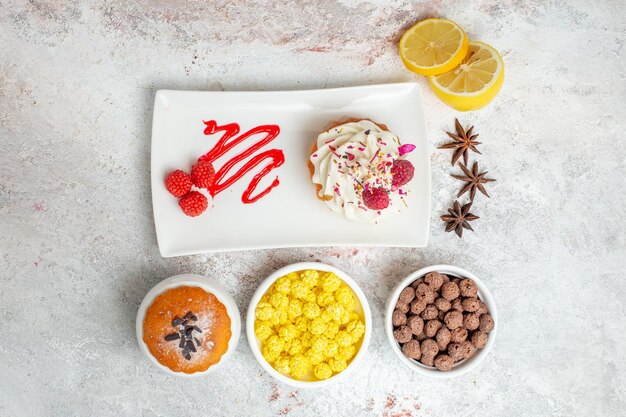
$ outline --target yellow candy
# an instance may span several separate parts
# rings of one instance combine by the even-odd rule
[[[336,356],[335,354],[335,359],[340,360],[347,361],[351,359],[354,355],[356,350],[354,346],[350,345],[345,347],[339,349],[339,350]]]
[[[257,318],[257,319],[266,321],[271,319],[272,318],[274,313],[274,310],[270,305],[262,307],[256,309],[255,314]]]
[[[303,311],[304,316],[308,318],[309,319],[313,319],[317,318],[320,314],[321,312],[320,307],[316,304],[308,302],[304,306],[302,311]]]
[[[316,319],[311,320],[309,324],[309,331],[314,335],[321,335],[326,329],[326,325],[320,318],[316,318]]]
[[[346,310],[345,310],[341,313],[340,320],[341,324],[343,325],[347,324],[350,320],[351,316],[350,312]]]
[[[292,281],[291,288],[291,293],[290,293],[293,297],[301,299],[305,299],[306,298],[309,291],[308,287],[302,281],[298,280],[293,282]]]
[[[300,276],[303,283],[304,283],[310,288],[317,286],[319,275],[318,271],[314,270],[306,270],[302,272]]]
[[[261,340],[265,340],[273,334],[273,329],[272,331],[271,323],[266,321],[256,321],[255,324],[255,335]]]
[[[314,370],[314,374],[318,379],[322,380],[330,378],[332,375],[332,371],[329,365],[325,363],[322,362],[315,366]]]
[[[351,290],[346,286],[341,286],[334,294],[335,298],[342,306],[351,311],[355,305],[355,301]]]
[[[334,339],[339,331],[340,329],[338,324],[334,322],[328,322],[330,323],[326,323],[326,329],[324,333],[325,336],[330,339]]]
[[[262,354],[265,359],[270,363],[273,363],[278,357],[280,353],[269,348],[268,346],[264,346],[262,349]]]
[[[322,277],[321,281],[321,285],[324,290],[332,293],[336,291],[342,283],[341,279],[331,272],[326,272]]]
[[[324,355],[322,352],[316,351],[312,349],[309,349],[306,353],[306,355],[311,365],[316,365],[320,363],[324,360]]]
[[[319,305],[323,307],[335,302],[335,298],[333,294],[333,293],[325,291],[320,291],[317,295],[316,300]]]
[[[305,332],[308,330],[309,326],[309,321],[306,317],[300,316],[295,321],[295,325],[297,330],[301,332]]]
[[[283,374],[289,374],[290,370],[290,357],[286,355],[282,354],[275,360],[275,361],[273,365],[274,368],[279,372]]]
[[[311,346],[311,340],[313,336],[310,332],[306,332],[301,336],[300,341],[303,347],[307,348]]]
[[[364,323],[359,320],[354,320],[349,322],[346,326],[346,330],[351,336],[353,340],[353,343],[357,343],[363,335],[365,331],[365,327]]]
[[[327,357],[333,358],[337,355],[339,348],[338,343],[334,340],[328,340],[325,352],[324,352]]]
[[[272,315],[270,319],[270,322],[275,326],[281,325],[287,322],[288,320],[288,315],[286,311],[284,311],[274,310]]]
[[[326,323],[328,323],[332,321],[333,319],[333,317],[331,313],[327,310],[323,310],[320,315],[320,318]]]
[[[310,366],[310,362],[308,358],[302,355],[296,355],[291,358],[289,365],[290,367],[290,374],[295,378],[301,378],[305,376],[309,372]]]
[[[311,349],[320,353],[325,351],[327,347],[328,341],[328,339],[324,336],[314,336],[311,340]]]
[[[280,339],[280,337],[276,335],[272,335],[267,339],[265,343],[265,347],[268,347],[271,351],[275,351],[280,354],[283,350],[284,345],[284,341]]]
[[[359,321],[361,320],[361,316],[355,312],[354,311],[350,313],[350,321],[355,321],[353,320]]]
[[[286,295],[290,293],[291,285],[291,280],[286,276],[284,277],[279,278],[273,286],[274,290],[278,292]]]
[[[314,291],[310,290],[309,290],[305,298],[306,301],[312,303],[316,303],[317,296],[316,295]]]
[[[297,272],[292,272],[288,274],[285,277],[289,279],[289,280],[293,282],[294,281],[299,280],[300,277],[299,276]]]
[[[278,331],[278,334],[283,341],[290,341],[295,338],[298,334],[298,330],[294,324],[289,323],[280,327]]]
[[[335,339],[337,342],[339,346],[346,347],[351,345],[352,343],[352,338],[350,334],[343,330],[338,332],[336,337]]]
[[[344,370],[347,366],[347,362],[343,360],[331,359],[329,359],[328,363],[332,371],[338,373]]]
[[[282,310],[280,311],[286,310],[289,304],[289,299],[283,294],[279,292],[275,292],[277,293],[272,294],[270,298],[270,302],[272,306],[278,310]]]
[[[340,304],[336,302],[332,302],[334,303],[329,304],[326,309],[335,321],[340,322],[341,322],[342,317],[345,313],[346,311],[344,307]]]
[[[304,351],[304,347],[302,344],[301,340],[297,339],[295,339],[291,341],[291,345],[288,350],[289,355],[296,355],[301,353]]]
[[[294,321],[294,320],[302,314],[302,304],[299,300],[295,299],[289,301],[289,305],[287,309],[287,310],[290,320]]]

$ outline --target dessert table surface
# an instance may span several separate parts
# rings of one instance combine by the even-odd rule
[[[625,351],[626,190],[626,17],[622,1],[403,1],[231,1],[117,0],[105,1],[0,1],[0,349],[0,416],[295,416],[459,416],[498,415],[553,416],[623,415],[625,411],[626,363]],[[432,171],[432,208],[429,244],[421,249],[357,247],[303,248],[249,251],[161,258],[155,237],[150,186],[150,147],[153,101],[157,89],[210,90],[290,90],[401,82],[418,81],[423,88]],[[221,281],[233,295],[244,317],[254,289],[273,270],[293,262],[314,260],[329,263],[353,276],[372,303],[373,335],[367,357],[348,379],[317,390],[292,389],[273,380],[255,361],[243,332],[236,353],[222,369],[203,378],[181,379],[167,375],[151,365],[138,348],[133,320],[146,291],[166,277],[186,272],[202,274]],[[488,285],[499,307],[498,335],[493,349],[480,367],[461,377],[445,380],[430,379],[410,372],[391,351],[382,326],[386,298],[400,279],[422,267],[439,263],[456,265],[472,271]],[[500,50],[506,66],[505,83],[498,97],[483,110],[459,114],[432,95],[426,80],[404,69],[397,50],[398,37],[413,23],[427,16],[447,17],[464,26],[470,38],[485,41]],[[491,199],[479,198],[472,209],[480,217],[460,240],[438,219],[453,202],[459,183],[451,177],[450,151],[438,149],[457,118],[465,125],[474,125],[482,141],[480,163],[498,181],[489,185]]]

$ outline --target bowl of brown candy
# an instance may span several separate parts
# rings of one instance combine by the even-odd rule
[[[447,378],[464,374],[479,365],[484,359],[493,345],[497,328],[497,315],[496,306],[492,296],[484,283],[470,272],[458,267],[447,265],[433,265],[419,270],[409,275],[397,286],[390,296],[386,310],[385,329],[392,349],[404,364],[413,370],[423,375],[441,378]]]

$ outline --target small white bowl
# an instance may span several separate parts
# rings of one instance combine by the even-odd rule
[[[169,374],[185,378],[192,378],[199,377],[214,371],[222,366],[234,352],[238,343],[241,331],[241,322],[239,310],[233,298],[222,285],[211,279],[200,275],[192,274],[181,274],[165,279],[152,288],[145,296],[139,308],[136,320],[136,332],[139,345],[142,351],[152,364],[163,371]],[[153,357],[143,339],[143,324],[147,309],[151,306],[155,298],[169,289],[176,288],[182,286],[199,287],[214,295],[226,308],[229,317],[231,321],[231,337],[228,343],[228,348],[217,363],[211,366],[205,371],[192,373],[176,372],[161,364]]]
[[[312,262],[303,262],[289,265],[277,270],[265,279],[257,289],[251,299],[246,318],[246,331],[249,344],[254,356],[263,369],[280,382],[298,388],[314,388],[326,386],[344,378],[356,368],[365,355],[371,338],[372,328],[372,322],[370,306],[363,292],[353,279],[343,272],[329,265]],[[269,364],[262,355],[260,347],[260,342],[257,338],[254,331],[255,313],[256,307],[264,294],[277,279],[290,273],[309,269],[334,273],[351,288],[356,296],[361,307],[365,325],[365,331],[361,345],[355,356],[346,368],[341,372],[325,380],[305,381],[293,379],[280,373]]]
[[[389,297],[387,304],[385,320],[385,330],[390,344],[394,352],[406,366],[418,373],[426,376],[443,379],[463,375],[478,366],[484,359],[492,347],[495,341],[498,324],[497,310],[495,302],[491,294],[483,282],[470,272],[458,267],[447,265],[433,265],[419,270],[411,274],[399,283]],[[431,272],[436,271],[450,276],[468,278],[472,279],[477,284],[479,298],[486,304],[494,321],[494,328],[489,334],[488,342],[484,348],[479,350],[470,358],[455,364],[451,371],[444,372],[432,367],[426,366],[415,360],[407,358],[402,352],[399,344],[395,339],[393,334],[392,315],[401,291],[413,282]]]

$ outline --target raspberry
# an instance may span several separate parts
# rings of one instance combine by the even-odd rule
[[[192,186],[192,182],[190,176],[186,173],[180,170],[175,170],[168,175],[165,180],[165,185],[168,191],[174,196],[178,198],[182,197],[190,191]]]
[[[208,201],[206,197],[201,193],[197,191],[191,191],[183,196],[179,201],[179,205],[185,214],[191,217],[195,217],[201,214],[205,211],[208,206]]]
[[[209,189],[213,185],[215,176],[215,171],[212,164],[209,162],[204,161],[200,161],[194,165],[191,170],[191,178],[195,187]]]
[[[392,185],[392,191],[396,190],[407,183],[413,178],[414,174],[414,167],[410,161],[406,160],[396,160],[393,164],[391,171],[393,176]]]
[[[387,192],[384,188],[380,187],[374,189],[364,190],[362,195],[365,205],[369,208],[373,210],[381,210],[387,208],[389,205],[389,196]]]

